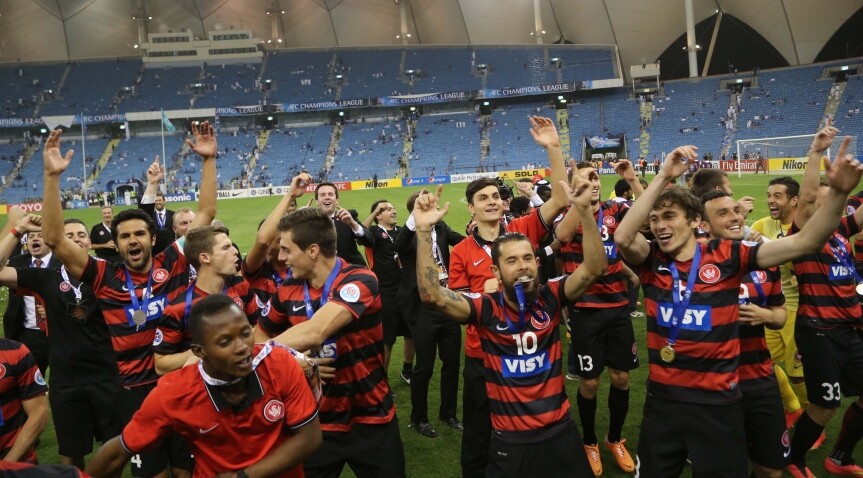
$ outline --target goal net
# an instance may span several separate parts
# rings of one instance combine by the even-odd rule
[[[749,173],[761,173],[777,175],[788,175],[801,174],[805,168],[808,161],[807,153],[815,134],[766,138],[760,138],[736,141],[737,160],[728,161],[720,166],[728,172]],[[825,154],[832,159],[837,153],[843,136],[838,135],[831,146]],[[856,137],[853,137],[846,153],[856,155]]]

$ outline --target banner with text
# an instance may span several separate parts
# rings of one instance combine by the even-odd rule
[[[351,187],[350,190],[374,189],[391,188],[402,187],[402,178],[389,178],[387,179],[380,179],[376,181],[371,180],[363,181],[353,181],[350,183]]]
[[[370,106],[370,101],[365,98],[333,100],[301,103],[291,103],[282,105],[282,110],[287,112],[310,111],[327,110],[347,108],[357,108]]]
[[[802,173],[805,169],[808,162],[808,158],[804,157],[798,158],[770,158],[768,161],[768,170],[772,173]],[[823,171],[823,164],[819,164],[819,170]]]
[[[441,184],[450,184],[450,176],[429,176],[427,177],[419,177],[403,178],[401,183],[405,186],[434,185]]]
[[[494,89],[484,89],[476,91],[476,98],[481,98],[485,99],[522,96],[547,94],[564,93],[577,91],[590,88],[590,81],[586,82],[553,84]]]
[[[477,179],[484,178],[498,178],[498,172],[482,172],[479,173],[454,174],[450,176],[451,183],[468,183]]]
[[[377,97],[374,103],[379,106],[389,106],[412,105],[428,104],[459,101],[469,101],[474,95],[469,91],[452,91],[454,92],[434,93],[412,95]]]
[[[513,170],[505,171],[501,171],[497,172],[498,177],[515,181],[523,179],[531,179],[538,175],[544,177],[549,177],[552,171],[548,168],[544,168],[540,169]]]

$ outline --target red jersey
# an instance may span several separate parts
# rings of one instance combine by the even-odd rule
[[[152,346],[154,352],[163,355],[181,353],[191,349],[191,332],[189,328],[189,315],[192,305],[209,294],[196,286],[194,282],[187,286],[187,290],[176,298],[163,312],[162,316],[159,320]],[[232,298],[237,305],[243,309],[251,324],[256,324],[260,314],[269,313],[269,305],[261,302],[251,289],[248,282],[241,277],[233,276],[226,279],[224,295]]]
[[[322,431],[349,432],[353,424],[387,424],[395,417],[395,409],[383,366],[383,337],[380,313],[381,303],[376,276],[366,268],[349,263],[340,258],[341,269],[334,279],[326,301],[347,308],[354,320],[325,341],[319,352],[319,356],[335,358],[336,377],[324,384],[320,415]],[[279,288],[268,316],[260,318],[258,325],[263,332],[270,336],[278,335],[292,326],[309,320],[306,310],[305,297],[305,280],[289,279]],[[308,287],[312,310],[319,310],[323,289]]]
[[[607,201],[601,205],[599,210],[594,212],[595,224],[599,227],[608,263],[608,267],[603,275],[592,285],[588,289],[582,297],[574,304],[576,308],[603,308],[624,307],[629,305],[628,288],[623,272],[623,263],[618,254],[617,247],[614,241],[614,233],[632,204],[628,201]],[[560,251],[563,257],[565,274],[572,274],[584,261],[582,242],[583,225],[579,225],[578,231],[573,237],[571,241],[561,244]]]
[[[764,325],[756,326],[741,324],[739,329],[740,345],[741,350],[738,369],[738,373],[740,377],[740,388],[743,393],[760,390],[767,388],[777,387],[777,383],[772,360],[765,338]],[[740,304],[748,303],[765,308],[784,306],[785,300],[781,285],[781,277],[778,267],[755,271],[744,275],[739,295]]]
[[[495,277],[491,269],[491,242],[484,240],[475,233],[452,248],[450,256],[450,264],[448,282],[449,288],[453,290],[465,290],[475,293],[483,293],[485,281]],[[511,220],[505,228],[501,226],[500,235],[510,232],[516,232],[525,235],[531,242],[534,248],[538,248],[541,241],[549,231],[540,213],[540,209],[536,208],[531,214]],[[469,324],[466,328],[465,355],[479,359],[483,357],[478,336],[474,324]]]
[[[14,443],[27,419],[26,414],[23,409],[22,402],[46,394],[47,390],[46,382],[36,364],[35,360],[26,346],[18,342],[0,338],[0,459],[5,458]],[[35,463],[37,457],[34,446],[21,457],[21,461]]]
[[[856,327],[863,325],[863,310],[856,289],[857,283],[852,271],[837,257],[843,255],[847,258],[853,257],[849,240],[860,231],[852,214],[842,218],[838,228],[819,252],[799,257],[793,261],[794,269],[798,282],[800,298],[796,324],[818,328],[831,328],[847,326]],[[801,229],[793,223],[789,234],[797,233]]]
[[[143,296],[148,283],[148,276],[152,277],[151,285],[152,289],[146,308],[146,322],[140,326],[135,325],[132,316],[135,310],[126,281],[126,265],[115,264],[90,257],[80,279],[91,286],[99,302],[116,353],[121,382],[125,387],[135,387],[156,381],[158,377],[155,370],[152,346],[155,337],[158,322],[165,307],[184,292],[189,282],[189,264],[182,252],[180,240],[153,257],[152,274],[129,272],[140,308],[144,306]]]
[[[194,477],[209,477],[225,472],[242,470],[258,462],[285,441],[292,439],[292,432],[308,424],[317,416],[316,403],[302,370],[292,355],[282,348],[256,344],[254,352],[256,361],[268,347],[269,351],[247,378],[247,396],[242,406],[237,409],[226,401],[216,387],[211,387],[204,382],[198,366],[189,366],[172,372],[161,378],[121,434],[121,443],[129,453],[136,454],[150,449],[172,433],[186,438],[192,447],[195,460]],[[281,478],[300,478],[304,476],[301,464],[277,476]]]
[[[561,307],[569,303],[564,294],[564,286],[567,276],[551,280],[540,289],[537,303],[531,307],[537,316],[526,313],[524,329],[519,327],[519,312],[508,305],[501,306],[501,292],[490,294],[466,293],[470,303],[470,320],[477,328],[482,345],[486,379],[494,435],[502,440],[514,442],[528,442],[570,421],[570,406],[564,388],[561,345],[559,327]]]
[[[675,285],[670,268],[672,260],[660,250],[656,241],[651,242],[651,251],[644,263],[638,267],[644,293],[647,321],[647,343],[649,358],[648,392],[671,400],[707,404],[722,404],[739,400],[741,393],[739,388],[738,359],[740,352],[739,329],[739,294],[743,275],[756,267],[756,255],[759,244],[735,241],[712,240],[707,243],[696,243],[702,255],[698,271],[692,271],[692,260],[675,263],[679,273],[679,284]],[[668,341],[674,303],[671,293],[684,291],[690,273],[698,273],[690,301],[680,322],[679,334],[673,349],[677,355],[671,363],[661,361],[659,351]]]

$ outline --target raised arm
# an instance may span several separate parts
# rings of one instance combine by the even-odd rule
[[[64,157],[59,150],[62,130],[56,129],[50,133],[43,150],[44,166],[44,182],[42,228],[44,242],[48,246],[74,277],[80,277],[89,260],[89,256],[87,251],[65,236],[64,219],[60,199],[60,190],[59,183],[61,175],[68,167],[74,153],[70,148]]]
[[[462,323],[466,323],[470,318],[470,306],[467,298],[440,285],[439,270],[433,258],[431,231],[434,225],[440,221],[448,211],[449,203],[444,204],[442,208],[438,210],[438,205],[443,187],[439,185],[435,194],[424,194],[419,196],[415,203],[413,214],[416,224],[417,250],[417,284],[420,297],[423,302],[431,303],[448,316]]]
[[[257,233],[255,243],[245,257],[244,262],[246,272],[255,272],[259,270],[265,261],[268,249],[278,235],[277,226],[279,221],[284,215],[288,213],[291,204],[297,199],[302,196],[305,191],[305,186],[311,184],[312,178],[306,173],[301,173],[292,179],[290,188],[277,205],[270,213],[262,224]]]
[[[566,281],[564,291],[568,299],[574,302],[604,273],[608,266],[606,253],[597,227],[585,227],[583,230],[582,241],[584,261],[570,276]],[[572,205],[569,214],[574,210],[582,224],[593,224],[593,214],[590,202],[590,181],[575,174],[573,180],[574,189],[564,182],[559,185],[565,190]]]
[[[626,159],[620,159],[619,161],[610,163],[621,178],[625,180],[630,187],[633,193],[636,198],[641,198],[645,190],[638,179],[636,172],[630,160]]]
[[[650,212],[663,189],[674,182],[677,178],[688,170],[690,164],[697,159],[697,147],[689,145],[676,148],[666,158],[658,174],[643,193],[634,203],[616,230],[614,236],[619,251],[629,263],[637,265],[643,263],[649,252],[649,245],[639,231],[642,225],[648,219]]]
[[[369,214],[361,223],[364,228],[368,229],[371,227],[374,220],[378,215],[382,213],[387,206],[387,203],[383,202],[377,205],[376,209]]]
[[[559,134],[552,119],[540,117],[530,117],[531,128],[530,132],[534,140],[547,151],[551,172],[549,180],[552,187],[552,195],[549,201],[540,206],[540,215],[550,229],[555,218],[568,204],[567,193],[561,189],[560,182],[567,180],[566,168],[561,148]]]
[[[825,175],[830,186],[821,208],[807,222],[798,233],[762,244],[757,253],[757,266],[761,269],[780,265],[802,255],[816,252],[824,245],[835,230],[844,211],[848,194],[858,185],[863,167],[852,155],[844,154],[851,137],[845,137],[839,149],[839,154],[832,164],[827,157],[823,159]]]
[[[159,155],[156,155],[152,164],[148,168],[146,172],[147,180],[147,185],[142,196],[142,204],[143,202],[143,198],[148,197],[153,197],[155,200],[155,196],[158,192],[158,188],[165,174],[165,167],[161,164]]]
[[[187,139],[186,144],[202,158],[201,184],[199,193],[197,213],[189,228],[208,226],[217,215],[217,180],[216,163],[217,143],[213,126],[207,121],[203,121],[200,125],[192,124],[192,132],[195,140]]]
[[[818,132],[812,142],[808,151],[808,160],[801,184],[798,203],[794,218],[794,222],[798,227],[802,228],[815,212],[820,179],[820,167],[824,153],[831,145],[834,138],[839,131],[832,124],[832,120],[828,117],[825,127]],[[848,145],[844,140],[839,149],[838,157],[844,157]]]
[[[0,286],[4,286],[16,289],[18,280],[17,271],[14,267],[5,267],[8,259],[23,236],[31,232],[37,232],[41,230],[41,217],[33,214],[25,214],[24,211],[17,207],[11,207],[8,212],[8,221],[2,232],[0,232]]]

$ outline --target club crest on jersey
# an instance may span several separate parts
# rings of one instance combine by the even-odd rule
[[[264,407],[263,412],[264,417],[269,421],[274,423],[278,421],[284,417],[285,413],[285,405],[280,401],[273,399],[268,402]]]
[[[6,374],[6,367],[2,364],[0,364],[0,379],[4,378]]]
[[[704,282],[710,284],[716,283],[720,278],[720,270],[716,265],[712,264],[707,264],[702,266],[699,270],[699,278]]]
[[[41,372],[37,369],[34,374],[34,381],[39,385],[45,386],[46,382]]]
[[[542,321],[536,320],[538,319],[531,314],[531,323],[534,328],[538,330],[545,330],[551,323],[549,315],[543,310],[541,310],[542,315],[543,319]]]
[[[68,292],[70,289],[71,291],[71,284],[67,282],[62,282],[59,286],[60,291],[63,292]]]
[[[169,275],[168,271],[163,268],[158,268],[153,271],[152,277],[155,282],[160,283],[164,282],[168,279]]]
[[[233,302],[241,308],[241,309],[245,307],[241,298],[234,296],[236,297],[232,297]]]
[[[153,346],[157,346],[161,344],[164,338],[163,334],[161,330],[157,328],[155,332],[154,339],[152,345]]]
[[[785,431],[782,436],[781,441],[782,445],[786,448],[790,447],[790,438],[788,430],[785,430]]]
[[[604,216],[603,219],[603,224],[607,227],[611,227],[615,225],[616,221],[615,217],[611,216]]]
[[[763,284],[767,282],[767,275],[765,271],[757,270],[759,271],[755,271],[755,276],[753,277],[754,281],[757,281],[757,283]]]
[[[342,288],[339,292],[340,297],[347,302],[354,303],[358,301],[360,297],[360,291],[359,287],[355,284],[348,284]]]

